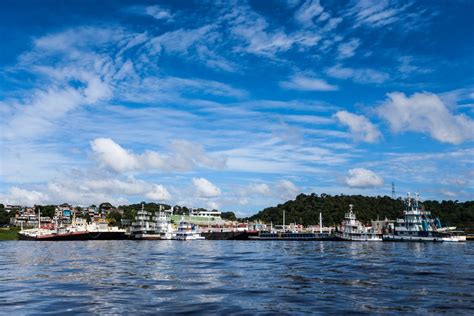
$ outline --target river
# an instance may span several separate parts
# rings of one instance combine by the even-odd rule
[[[246,241],[103,241],[47,242],[5,241],[0,243],[0,315],[73,314],[142,314],[187,313],[218,314],[340,314],[348,313],[371,314],[376,313],[437,314],[450,313],[471,315],[474,308],[474,243],[397,243],[383,242],[361,243],[350,242]]]

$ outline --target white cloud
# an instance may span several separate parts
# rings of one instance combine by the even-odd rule
[[[112,139],[106,138],[97,138],[92,141],[91,144],[92,149],[94,152],[98,161],[115,171],[119,172],[123,172],[132,170],[136,170],[142,167],[139,163],[139,157],[129,152],[116,143]]]
[[[388,122],[393,132],[398,132],[411,131],[424,133],[441,142],[455,144],[457,144],[474,139],[474,121],[464,114],[455,115],[451,113],[447,107],[437,95],[425,92],[421,93],[415,93],[411,97],[399,92],[388,93],[388,98],[377,110],[378,115]]]
[[[353,38],[347,42],[339,44],[338,49],[339,54],[338,58],[341,59],[349,58],[353,56],[354,56],[356,50],[359,46],[360,44],[360,40],[355,38]]]
[[[380,132],[375,125],[368,120],[365,116],[361,115],[354,114],[346,111],[338,111],[334,116],[343,124],[349,127],[354,139],[357,140],[372,143],[378,141],[382,136]]]
[[[180,29],[168,32],[154,38],[148,43],[153,52],[159,53],[163,50],[168,53],[176,53],[185,54],[189,53],[190,49],[199,43],[204,44],[212,39],[212,33],[215,29],[215,25],[205,25],[195,29]]]
[[[180,29],[167,32],[151,39],[147,45],[149,51],[152,55],[165,54],[177,54],[192,60],[196,60],[205,64],[210,68],[220,70],[231,72],[237,71],[239,67],[238,64],[227,59],[223,55],[218,53],[218,49],[222,39],[220,33],[217,32],[217,26],[214,24],[209,24],[193,29]]]
[[[158,20],[168,20],[172,19],[172,15],[170,11],[158,5],[152,5],[154,6],[149,6],[145,8],[145,13],[153,17]]]
[[[9,118],[7,125],[3,127],[5,131],[2,136],[8,139],[29,138],[36,138],[52,132],[55,127],[55,120],[58,120],[68,113],[81,105],[92,104],[109,96],[108,90],[98,78],[91,78],[84,82],[88,85],[82,89],[76,89],[68,86],[64,87],[53,86],[45,90],[39,89],[31,92],[31,96],[18,103],[14,101],[9,105],[17,110]]]
[[[299,188],[292,182],[284,179],[279,181],[276,186],[276,189],[278,193],[280,198],[287,199],[291,199],[295,198],[297,194],[301,192]]]
[[[365,188],[378,187],[382,186],[384,182],[383,179],[372,171],[364,168],[356,168],[348,170],[348,175],[345,179],[345,184],[350,187],[359,188]]]
[[[168,77],[160,79],[157,83],[160,87],[160,89],[173,91],[192,92],[199,92],[213,95],[231,97],[236,97],[238,98],[245,97],[247,93],[243,90],[241,90],[220,82],[210,80],[198,79],[193,79],[174,77]]]
[[[153,184],[152,189],[151,191],[145,194],[145,197],[151,200],[158,201],[166,201],[171,199],[171,196],[167,189],[162,185]]]
[[[249,185],[247,191],[246,189],[246,193],[250,194],[269,195],[271,194],[271,190],[269,186],[265,183],[254,183]]]
[[[453,191],[445,189],[441,189],[443,190],[440,190],[440,193],[445,196],[450,198],[454,198],[458,196],[459,194]]]
[[[36,204],[41,204],[48,200],[48,196],[42,192],[31,190],[27,190],[16,187],[11,187],[8,192],[4,197],[5,204],[22,205],[32,206]]]
[[[164,154],[154,151],[147,151],[142,154],[136,154],[125,149],[111,139],[107,138],[97,138],[90,143],[97,160],[104,166],[117,172],[162,170],[165,171],[188,171],[197,167],[201,167],[219,169],[224,168],[226,162],[224,158],[217,156],[207,154],[202,146],[184,140],[172,142],[171,147],[172,151],[171,154]]]
[[[221,190],[216,186],[206,179],[204,178],[194,178],[193,177],[192,182],[195,188],[196,192],[199,197],[205,198],[209,198],[216,197],[220,195],[221,195]]]
[[[266,19],[252,10],[247,6],[241,6],[239,7],[233,7],[232,12],[222,18],[229,24],[231,33],[238,39],[242,39],[247,44],[242,47],[236,47],[236,51],[245,51],[245,52],[264,56],[274,58],[277,53],[287,51],[295,47],[299,47],[300,49],[304,49],[315,46],[321,38],[321,35],[310,30],[304,30],[291,33],[286,33],[284,29],[280,28],[275,28],[271,29],[269,24]]]
[[[407,14],[404,12],[409,5],[398,4],[397,2],[393,2],[386,0],[361,0],[359,1],[355,1],[353,6],[348,10],[347,16],[352,16],[355,20],[355,26],[365,25],[369,27],[384,27],[402,20],[414,16]]]
[[[287,89],[307,91],[333,91],[338,90],[337,86],[329,84],[325,80],[304,75],[293,75],[288,81],[284,81],[280,82],[280,87]]]
[[[208,209],[212,210],[216,210],[219,209],[219,204],[215,201],[210,201],[212,200],[206,202],[208,203],[206,204],[207,208]]]
[[[34,185],[34,190],[30,190],[17,187],[11,187],[7,193],[0,196],[0,200],[10,204],[30,205],[39,204],[57,204],[65,202],[80,205],[84,205],[97,204],[106,201],[116,205],[128,203],[127,197],[144,197],[149,200],[158,201],[170,201],[171,195],[165,186],[131,178],[122,180],[115,177],[111,179],[108,174],[104,173],[97,174],[78,171],[73,171],[72,173],[64,174],[60,177],[42,185]]]
[[[343,79],[350,79],[355,82],[363,84],[372,83],[382,83],[388,80],[390,76],[387,73],[372,69],[368,68],[355,68],[343,67],[339,64],[326,69],[326,74],[334,78]]]
[[[298,9],[295,13],[295,19],[300,23],[305,26],[312,26],[313,24],[313,19],[321,14],[324,10],[322,6],[321,5],[319,0],[308,0],[303,3]]]

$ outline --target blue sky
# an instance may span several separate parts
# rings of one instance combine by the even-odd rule
[[[0,5],[0,30],[2,43],[0,53],[0,201],[24,204],[67,202],[84,205],[107,201],[118,204],[147,200],[237,211],[242,216],[305,193],[390,195],[393,181],[398,194],[417,190],[424,198],[468,200],[474,198],[474,136],[473,1],[285,1],[226,2],[202,1],[63,1],[2,1]]]

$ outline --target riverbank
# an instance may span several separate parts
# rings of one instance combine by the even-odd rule
[[[18,231],[21,229],[14,227],[10,227],[12,228],[0,228],[0,241],[3,240],[18,240]]]

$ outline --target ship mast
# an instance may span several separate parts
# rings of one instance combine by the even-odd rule
[[[41,207],[38,207],[38,233],[39,233],[41,225],[41,210],[40,212]]]
[[[285,210],[283,210],[283,231],[285,232],[286,231],[285,226]]]
[[[322,234],[322,214],[320,211],[319,216],[319,226],[320,234]]]

